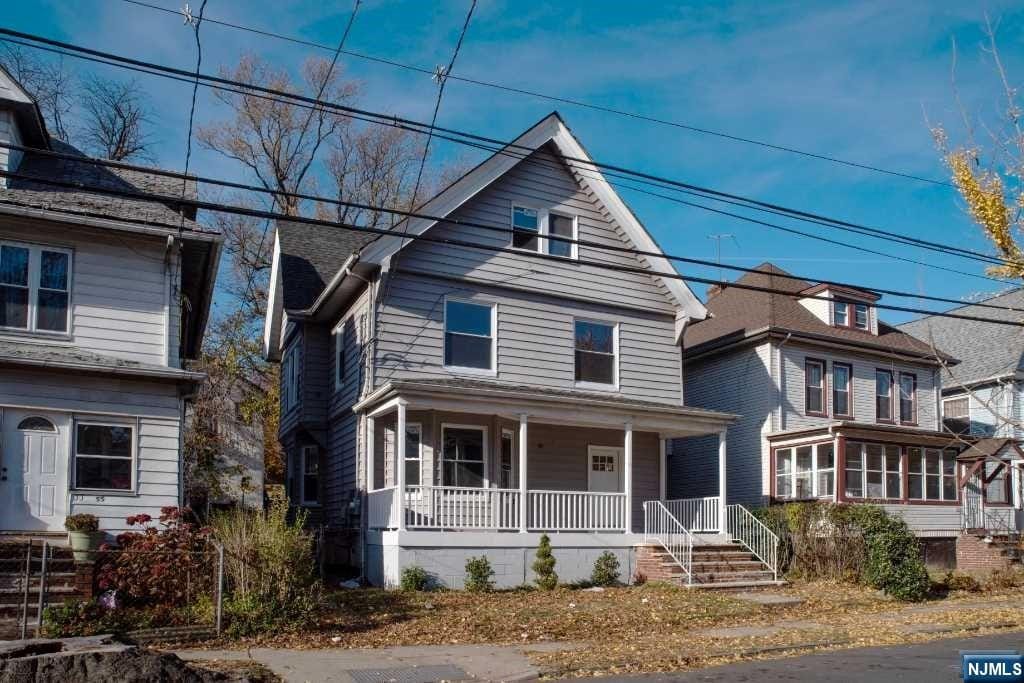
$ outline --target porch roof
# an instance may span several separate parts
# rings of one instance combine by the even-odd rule
[[[582,426],[607,427],[630,422],[637,431],[658,432],[664,438],[704,435],[718,433],[726,428],[739,417],[729,413],[623,397],[616,394],[606,394],[464,378],[431,379],[391,381],[355,405],[353,411],[380,414],[388,412],[397,400],[407,400],[411,408],[443,410],[455,412],[495,414],[515,419],[523,413],[541,422]]]
[[[867,440],[936,447],[946,447],[964,443],[961,437],[947,432],[895,425],[870,424],[847,421],[834,421],[821,425],[771,433],[767,435],[769,442],[775,443],[792,440],[817,437],[833,434],[856,440]]]
[[[1014,440],[1009,438],[981,438],[959,455],[957,460],[966,461],[973,461],[983,459],[999,458],[1008,448],[1007,455],[1024,457],[1024,452]]]

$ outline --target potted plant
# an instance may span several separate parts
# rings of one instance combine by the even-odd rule
[[[91,514],[75,514],[67,517],[65,521],[65,527],[68,532],[68,537],[75,561],[80,562],[89,562],[94,559],[95,551],[99,548],[103,535],[98,529],[99,521],[97,517]]]

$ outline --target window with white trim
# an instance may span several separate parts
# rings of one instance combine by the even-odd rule
[[[303,505],[320,505],[320,475],[319,448],[315,445],[306,445],[301,447],[301,500]]]
[[[133,491],[133,485],[135,445],[133,425],[83,421],[76,423],[74,443],[74,488],[80,490]]]
[[[893,499],[903,499],[903,463],[900,447],[873,443],[860,443],[853,441],[846,441],[845,464],[846,496],[850,498]]]
[[[576,320],[574,324],[575,380],[578,385],[595,385],[605,387],[614,387],[617,383],[617,325],[609,323],[581,320]]]
[[[47,334],[67,334],[70,329],[70,312],[71,250],[9,242],[2,242],[0,246],[0,328]]]
[[[937,501],[957,501],[956,461],[957,451],[951,450],[928,449],[913,447],[907,449],[908,457],[908,498],[912,500]]]
[[[969,396],[965,395],[943,399],[942,403],[943,417],[943,425],[945,429],[956,434],[969,434],[971,430],[969,403]]]
[[[495,367],[495,305],[446,298],[445,308],[444,366],[452,368],[494,372]]]
[[[422,486],[422,426],[418,423],[411,423],[406,425],[405,464],[405,482],[407,486]]]
[[[442,425],[442,486],[482,488],[485,484],[486,427]]]
[[[831,442],[820,443],[776,450],[775,497],[783,499],[806,499],[830,496],[834,495],[835,473],[834,446]]]
[[[578,237],[578,216],[545,209],[512,204],[511,211],[511,244],[513,248],[543,253],[573,259],[577,258],[578,252],[576,241]],[[550,239],[556,237],[564,239]]]
[[[334,334],[335,370],[335,389],[340,390],[344,385],[347,374],[347,359],[344,322],[335,329]]]

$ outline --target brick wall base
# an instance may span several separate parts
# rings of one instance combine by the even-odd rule
[[[986,542],[985,537],[965,533],[957,537],[956,544],[956,566],[958,571],[967,572],[985,572],[1006,569],[1012,564],[1012,560],[1008,555],[1006,547],[996,539],[992,539],[992,542]]]
[[[94,584],[95,574],[95,565],[91,562],[75,562],[75,573],[74,586],[79,597],[84,600],[89,600],[93,598],[95,594],[95,588]]]
[[[666,558],[660,546],[650,545],[635,545],[636,557],[635,574],[638,578],[641,574],[646,581],[669,581],[678,574],[673,573],[671,567],[665,564]]]

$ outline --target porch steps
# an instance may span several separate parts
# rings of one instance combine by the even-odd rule
[[[26,538],[16,540],[10,536],[0,538],[0,639],[20,637],[22,613],[25,595]],[[67,600],[83,597],[76,583],[76,569],[74,560],[69,548],[51,543],[52,553],[47,562],[46,593],[46,605],[57,605]],[[28,583],[28,631],[30,635],[35,633],[39,600],[42,546],[37,537],[33,546]]]
[[[757,557],[738,544],[695,545],[692,552],[692,564],[693,580],[689,587],[715,589],[741,589],[779,585],[774,576]],[[643,545],[638,550],[637,571],[650,580],[659,580],[687,586],[687,577],[683,567],[678,564],[666,550],[659,545]]]

